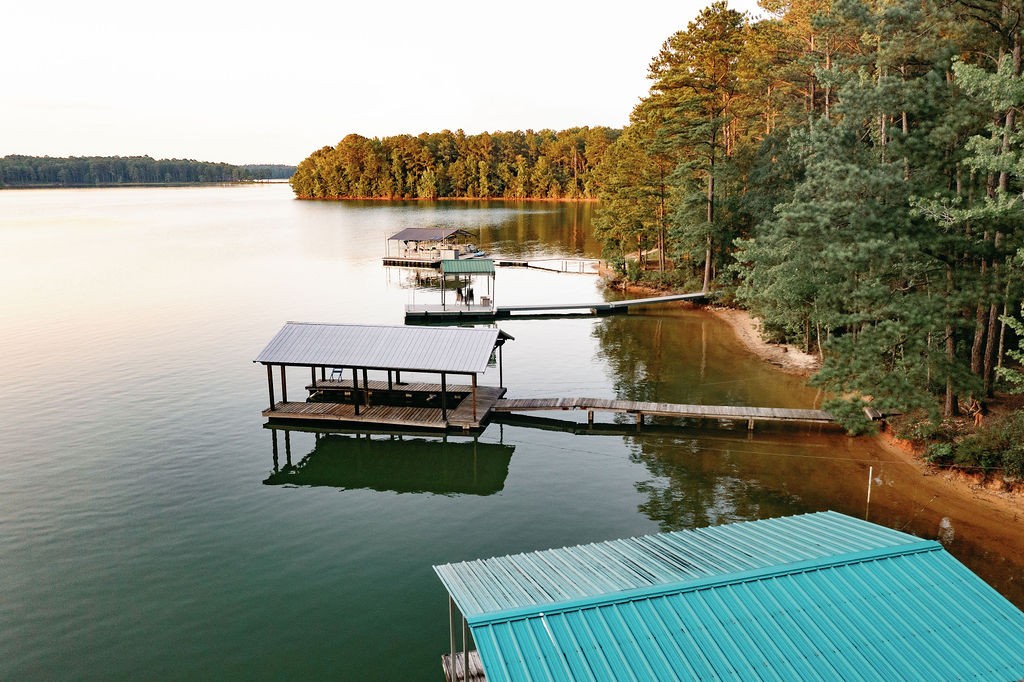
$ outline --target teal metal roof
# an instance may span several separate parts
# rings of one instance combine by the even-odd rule
[[[445,274],[495,274],[495,268],[494,261],[490,259],[483,259],[474,258],[470,259],[446,259],[441,261],[441,271]]]
[[[489,681],[544,679],[562,680],[783,679],[1024,679],[1024,614],[935,543],[832,512],[816,514],[744,523],[435,567],[468,621]]]

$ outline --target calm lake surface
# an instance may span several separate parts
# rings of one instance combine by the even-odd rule
[[[477,232],[486,251],[520,257],[597,256],[588,205],[481,203],[320,203],[295,201],[286,184],[242,187],[0,191],[0,359],[0,415],[0,679],[336,678],[441,680],[440,656],[448,647],[447,600],[432,564],[721,523],[831,509],[932,538],[941,535],[952,552],[1017,604],[1024,605],[1022,558],[1002,534],[977,529],[969,514],[923,486],[918,472],[865,442],[819,428],[702,428],[583,435],[522,425],[492,424],[481,437],[373,437],[279,434],[278,460],[260,414],[267,400],[265,370],[251,361],[285,321],[402,324],[404,304],[438,296],[411,271],[381,267],[387,236],[405,227],[456,226]],[[815,407],[821,398],[798,378],[779,373],[743,352],[727,326],[703,311],[668,306],[619,317],[503,321],[500,326],[515,337],[504,349],[504,378],[511,398],[579,395],[690,403]],[[606,295],[596,277],[500,268],[496,288],[498,303],[599,300]],[[875,478],[870,511],[865,507],[869,465]],[[497,384],[497,371],[490,370],[481,383]],[[298,370],[293,387],[309,377]]]

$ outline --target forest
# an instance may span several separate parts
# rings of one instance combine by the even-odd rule
[[[376,138],[350,134],[334,147],[326,146],[315,152],[300,163],[290,183],[299,198],[419,199],[459,198],[552,199],[579,200],[596,198],[594,170],[620,132],[614,129],[582,127],[558,132],[549,130],[484,133],[469,136],[460,130]]]
[[[39,187],[75,187],[156,184],[185,184],[242,182],[270,179],[287,179],[294,171],[294,167],[275,164],[236,165],[180,159],[167,159],[155,160],[147,156],[125,157],[43,157],[16,155],[0,157],[0,188]]]
[[[688,26],[668,36],[649,64],[650,91],[635,107],[623,131],[600,128],[470,135],[448,132],[371,140],[351,134],[335,147],[323,147],[300,164],[291,184],[300,197],[476,197],[597,199],[595,229],[607,257],[623,279],[657,287],[714,292],[723,301],[750,309],[774,340],[798,343],[823,361],[812,382],[834,397],[825,404],[853,433],[868,427],[863,408],[906,415],[907,435],[932,443],[932,459],[1024,474],[1024,411],[972,441],[949,431],[952,420],[968,408],[980,417],[998,389],[1024,389],[1018,346],[1022,332],[1024,125],[1021,38],[1024,3],[1015,0],[763,0],[757,18],[717,2],[705,7]]]
[[[1021,375],[1008,365],[1016,359],[1022,289],[1021,206],[1024,137],[1021,34],[1024,5],[1003,0],[764,0],[764,17],[755,20],[718,2],[707,7],[684,29],[669,36],[649,65],[650,90],[594,173],[600,201],[596,228],[607,252],[629,279],[716,292],[752,311],[777,340],[794,341],[823,358],[822,368],[812,381],[835,397],[826,404],[853,432],[866,427],[862,408],[920,416],[908,421],[915,437],[936,439],[933,458],[967,462],[1024,475],[1024,415],[1017,413],[987,445],[942,437],[943,419],[956,416],[964,405],[981,412],[998,387],[1020,385]]]

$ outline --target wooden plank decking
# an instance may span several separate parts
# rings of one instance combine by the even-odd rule
[[[833,416],[823,410],[735,406],[695,405],[575,397],[569,398],[500,399],[493,408],[497,412],[510,412],[552,410],[581,410],[590,412],[601,411],[635,414],[639,416],[659,416],[685,418],[744,420],[751,424],[756,421],[830,423],[834,422]]]
[[[465,673],[465,665],[464,652],[456,652],[453,657],[447,654],[442,655],[442,665],[446,680],[450,682],[462,681],[469,682],[486,682],[484,670],[477,651],[471,650],[468,659],[469,675],[468,680]]]
[[[436,430],[458,429],[473,430],[481,428],[488,419],[495,404],[507,390],[503,387],[484,386],[478,387],[475,414],[473,404],[472,387],[461,387],[467,394],[463,399],[447,410],[447,419],[442,417],[442,410],[438,407],[415,407],[378,405],[360,406],[358,416],[352,404],[329,402],[277,402],[272,410],[264,410],[261,415],[273,421],[290,421],[340,423],[418,428]],[[440,393],[440,385],[422,384],[436,393]],[[449,386],[449,393],[453,393],[453,388]]]
[[[321,421],[401,426],[432,429],[444,429],[448,426],[441,416],[441,410],[432,408],[381,406],[360,406],[359,416],[355,414],[355,406],[350,404],[319,402],[277,402],[273,410],[264,410],[261,415],[273,420]]]

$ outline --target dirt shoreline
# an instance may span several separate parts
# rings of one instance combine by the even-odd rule
[[[919,451],[911,443],[898,439],[883,431],[875,437],[862,437],[871,440],[891,456],[914,467],[922,479],[922,486],[932,488],[945,497],[952,495],[973,504],[981,516],[976,520],[980,524],[992,524],[992,529],[1008,522],[1017,522],[1024,517],[1024,495],[1004,488],[999,481],[983,481],[978,477],[955,470],[938,468],[924,461]],[[746,311],[731,308],[707,307],[708,312],[728,323],[744,346],[754,355],[788,373],[810,376],[821,366],[819,358],[790,345],[774,344],[765,341],[761,338],[759,321]]]
[[[739,309],[709,306],[704,309],[729,324],[743,345],[754,355],[786,372],[808,376],[812,374],[820,368],[820,360],[818,356],[806,353],[795,346],[787,344],[775,344],[764,341],[762,337],[760,321],[752,316],[749,312]]]

